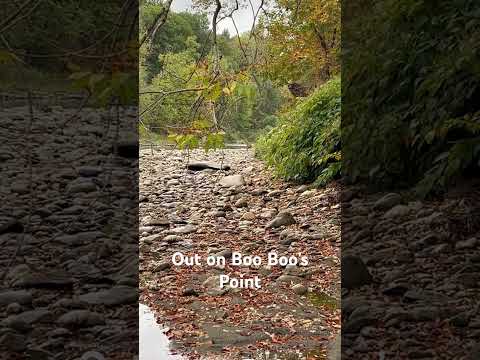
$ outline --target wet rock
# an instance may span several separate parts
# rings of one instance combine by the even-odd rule
[[[194,171],[201,171],[206,169],[219,170],[224,170],[226,171],[231,169],[231,166],[224,164],[219,164],[212,162],[192,162],[187,165],[187,169]]]

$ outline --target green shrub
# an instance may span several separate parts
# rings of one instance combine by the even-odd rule
[[[343,105],[342,124],[343,175],[351,182],[366,181],[380,188],[416,186],[417,193],[422,196],[443,191],[459,176],[477,166],[480,156],[480,88],[478,58],[480,47],[480,30],[478,19],[480,12],[480,2],[475,0],[437,1],[415,0],[364,0],[363,9],[346,7],[342,38],[343,67],[342,92]]]
[[[267,164],[273,168],[278,176],[290,181],[301,182],[315,181],[317,185],[323,185],[340,174],[340,123],[341,109],[340,78],[335,78],[324,85],[307,98],[299,103],[293,110],[281,116],[278,125],[265,135],[259,138],[256,145],[256,154],[265,160]]]

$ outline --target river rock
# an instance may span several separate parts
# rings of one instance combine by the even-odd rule
[[[97,166],[84,166],[77,168],[77,171],[80,176],[87,177],[95,177],[99,175],[102,171],[102,168]]]
[[[248,206],[248,202],[246,198],[240,198],[240,199],[236,201],[235,206],[239,208],[243,207],[247,207]]]
[[[76,180],[75,180],[68,185],[67,190],[71,193],[85,193],[92,192],[97,190],[97,187],[95,183],[90,180],[86,178],[80,178]]]
[[[455,245],[455,249],[457,250],[470,249],[475,248],[478,244],[478,239],[476,238],[471,238],[469,239],[457,242]]]
[[[101,314],[87,310],[72,310],[61,316],[57,321],[59,325],[67,327],[88,327],[98,325],[103,325],[105,322],[104,318]]]
[[[222,288],[220,286],[220,276],[218,275],[214,275],[209,277],[204,281],[202,285],[207,289],[207,294],[214,296],[222,295],[228,292],[229,288],[226,287]]]
[[[194,171],[201,171],[206,169],[219,170],[223,170],[227,171],[231,169],[230,165],[223,164],[219,164],[212,162],[192,162],[187,165],[187,169]]]
[[[182,227],[175,228],[169,231],[173,234],[188,234],[193,233],[197,231],[197,227],[193,225],[189,224]]]
[[[256,216],[254,212],[247,212],[242,215],[241,220],[251,221],[255,220]]]
[[[0,348],[4,348],[5,349],[9,352],[18,352],[18,353],[22,352],[26,349],[27,345],[26,337],[20,334],[9,332],[7,332],[0,337]]]
[[[11,303],[7,305],[6,309],[6,313],[10,315],[13,314],[17,314],[21,312],[22,310],[22,306],[18,303]]]
[[[3,321],[2,320],[2,325],[9,327],[13,327],[12,324],[20,323],[24,323],[30,325],[37,323],[46,321],[51,320],[52,314],[49,310],[45,309],[36,309],[34,310],[30,310],[16,315],[12,315],[8,317]]]
[[[292,289],[295,293],[299,295],[303,295],[307,293],[308,292],[308,288],[301,284],[297,284],[293,286]]]
[[[471,349],[468,356],[467,360],[476,360],[480,359],[480,343],[476,343]]]
[[[385,213],[383,217],[388,219],[389,218],[400,218],[405,216],[410,212],[410,208],[408,206],[404,205],[396,205]]]
[[[277,282],[280,283],[290,283],[297,284],[303,282],[303,279],[299,277],[290,275],[281,275],[281,276],[277,278]]]
[[[11,290],[9,291],[5,291],[0,293],[0,306],[5,306],[12,303],[25,304],[30,304],[32,301],[32,293],[26,290],[19,290],[15,291]]]
[[[117,148],[117,155],[124,158],[131,159],[138,159],[139,155],[139,144],[137,139],[123,139],[118,143]]]
[[[163,271],[169,269],[171,267],[171,263],[166,261],[165,261],[157,264],[155,268],[156,271]]]
[[[138,293],[136,289],[132,287],[126,286],[116,286],[108,290],[104,290],[85,294],[79,296],[79,300],[86,303],[90,305],[105,305],[109,306],[133,303],[138,300]]]
[[[162,239],[168,243],[172,243],[177,242],[181,240],[181,237],[177,235],[171,234],[173,235],[168,235]]]
[[[397,193],[389,193],[384,196],[376,201],[374,205],[374,209],[376,210],[385,211],[390,209],[396,205],[398,205],[402,200],[402,196]]]
[[[221,179],[220,181],[220,185],[224,187],[231,187],[238,186],[242,186],[246,184],[244,177],[241,175],[230,175],[232,176],[227,176]]]
[[[366,266],[362,259],[356,256],[346,256],[342,258],[341,273],[341,277],[342,287],[347,289],[351,289],[367,285],[371,283],[373,279]]]
[[[287,211],[283,211],[279,213],[278,214],[271,222],[267,224],[267,228],[276,228],[278,227],[291,225],[296,223],[295,219],[291,213]]]
[[[11,219],[0,225],[0,235],[7,233],[22,233],[24,229],[23,224],[19,221],[15,219]]]

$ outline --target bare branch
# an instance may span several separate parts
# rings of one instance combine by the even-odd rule
[[[173,0],[167,0],[164,6],[163,10],[157,17],[140,42],[139,46],[141,47],[148,39],[152,42],[155,36],[157,31],[164,25],[167,19],[170,9]]]

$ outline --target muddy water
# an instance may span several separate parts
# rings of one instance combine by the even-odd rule
[[[154,315],[146,305],[140,304],[139,307],[140,344],[139,353],[139,360],[182,360],[182,356],[171,354],[170,342],[164,332],[166,330],[156,323]]]

